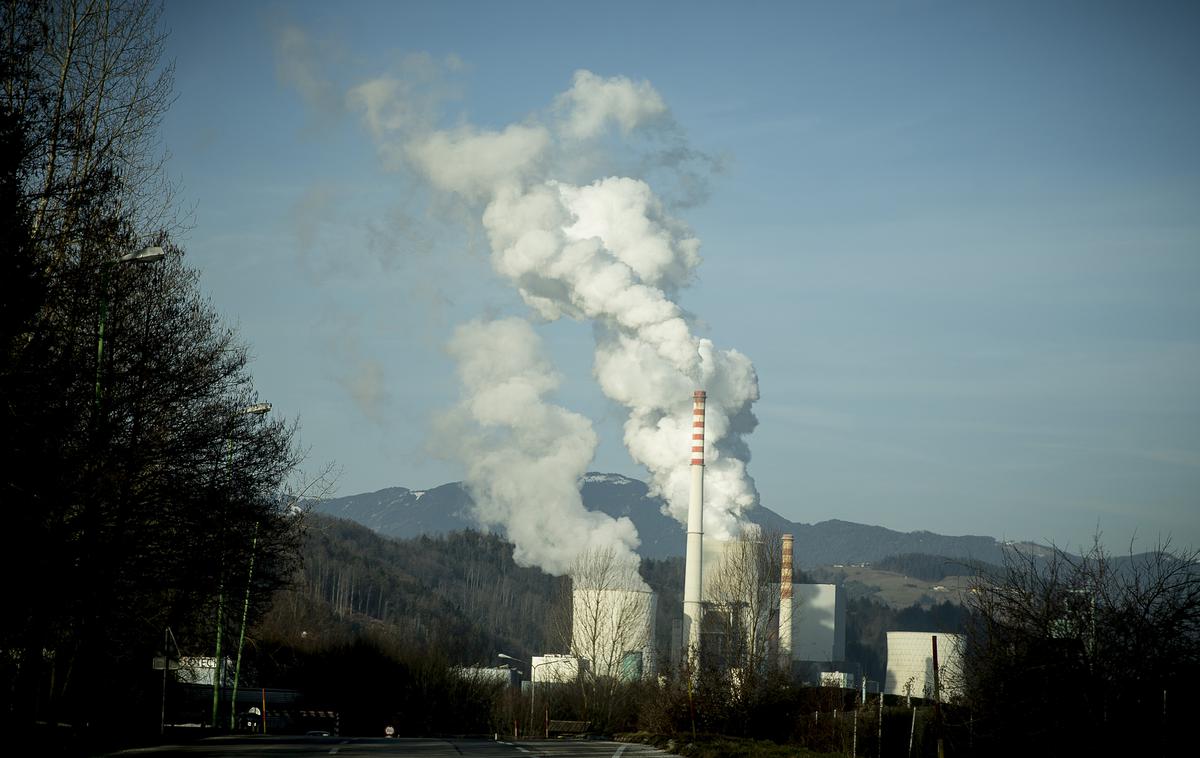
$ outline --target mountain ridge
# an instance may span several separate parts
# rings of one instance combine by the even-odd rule
[[[768,531],[794,534],[796,563],[801,567],[873,562],[895,555],[921,553],[1001,564],[1006,543],[985,535],[944,535],[925,530],[905,532],[838,519],[810,523],[790,521],[762,504],[746,514],[748,520]],[[474,502],[461,482],[453,482],[420,491],[399,486],[326,500],[314,505],[317,512],[355,521],[383,535],[404,538],[466,530],[489,531],[475,522],[470,513]],[[635,523],[641,542],[638,552],[644,557],[660,559],[683,555],[686,536],[682,525],[662,513],[663,499],[650,496],[647,483],[624,475],[589,472],[581,478],[581,494],[585,507],[619,518],[625,515]]]

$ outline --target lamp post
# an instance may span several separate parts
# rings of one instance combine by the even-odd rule
[[[108,285],[111,267],[118,263],[146,264],[162,260],[166,254],[162,247],[152,246],[101,263],[102,275],[100,309],[99,316],[95,392],[95,407],[98,412],[102,393],[101,386],[102,357],[104,344],[104,333],[107,313],[108,295]]]
[[[554,659],[535,664],[531,657],[530,664],[530,682],[531,686],[530,695],[530,716],[529,721],[530,727],[532,727],[534,715],[534,704],[536,692],[536,681],[534,672],[537,667],[559,662],[559,659]],[[519,663],[523,663],[523,661],[503,653],[499,653],[496,657],[513,661]]]
[[[238,710],[238,679],[241,674],[241,645],[246,642],[246,617],[250,612],[250,585],[254,577],[254,553],[258,548],[258,521],[254,525],[254,536],[250,543],[250,568],[246,572],[246,596],[241,605],[241,629],[238,633],[238,657],[233,667],[233,696],[229,704],[229,729],[234,727],[234,711]],[[271,410],[271,403],[256,403],[249,405],[241,413],[257,416],[263,416]]]
[[[167,683],[167,675],[169,670],[178,669],[178,661],[172,659],[170,651],[170,643],[174,644],[176,655],[179,653],[178,645],[169,626],[164,631],[163,657],[162,664],[163,675],[160,708],[160,736],[165,734],[165,707]]]
[[[229,719],[230,729],[233,729],[236,715],[236,701],[242,649],[247,616],[255,553],[257,542],[258,523],[256,522],[249,565],[247,582],[237,653]],[[223,584],[219,589],[216,628],[213,697],[211,725],[216,728],[218,719],[220,687],[223,602]],[[260,416],[271,410],[271,404],[263,402],[250,405],[242,409],[239,413]],[[229,465],[232,466],[232,439],[228,443],[229,449]]]
[[[533,661],[531,657],[530,666],[530,681],[531,689],[530,696],[531,698],[529,724],[532,728],[534,708],[534,698],[536,685],[533,673]],[[498,653],[497,657],[503,659],[509,660],[523,664],[523,661],[504,653]]]
[[[243,610],[240,628],[231,699],[230,728],[234,729],[235,723],[236,699],[239,685],[240,669],[250,595],[259,523],[255,522],[248,573]]]

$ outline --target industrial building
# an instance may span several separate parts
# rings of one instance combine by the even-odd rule
[[[855,674],[848,672],[838,671],[820,672],[819,683],[821,687],[843,689],[855,689],[857,681]]]
[[[782,668],[797,680],[811,684],[821,684],[826,673],[841,673],[845,667],[846,645],[846,597],[844,588],[834,584],[781,583],[778,637],[778,659]]]
[[[779,662],[789,672],[816,685],[822,672],[838,671],[846,656],[846,597],[844,588],[831,584],[796,584],[792,582],[792,535],[783,535],[783,558],[777,609],[772,601],[763,603],[763,585],[774,578],[759,577],[761,542],[748,535],[733,541],[716,541],[704,535],[705,406],[707,397],[704,389],[693,392],[693,418],[689,448],[691,480],[687,526],[684,589],[684,617],[672,635],[672,663],[686,663],[695,671],[699,656],[709,664],[737,665],[759,657]],[[736,662],[737,649],[748,645],[764,654],[745,656]]]
[[[963,635],[932,632],[894,632],[887,632],[887,665],[884,686],[884,694],[931,699],[935,698],[934,683],[934,644],[937,650],[940,698],[946,700],[962,694],[961,673],[965,639]]]
[[[657,595],[647,590],[633,589],[592,588],[581,586],[573,589],[572,616],[572,653],[585,661],[592,672],[599,676],[614,676],[629,680],[652,676],[657,670],[655,646]]]
[[[581,669],[579,658],[568,654],[547,654],[540,656],[534,656],[531,661],[531,680],[535,683],[566,683],[575,681]]]
[[[831,584],[792,584],[791,616],[792,626],[791,655],[792,661],[798,661],[834,664],[845,660],[846,638],[846,595],[843,586]]]

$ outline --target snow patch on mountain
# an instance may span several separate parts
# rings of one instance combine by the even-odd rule
[[[618,474],[606,474],[594,472],[589,472],[582,477],[582,483],[604,483],[616,485],[626,485],[636,481]]]

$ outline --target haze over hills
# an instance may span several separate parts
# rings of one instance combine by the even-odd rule
[[[790,521],[762,505],[748,514],[750,520],[771,532],[794,534],[796,563],[802,568],[842,563],[874,562],[893,555],[919,553],[1001,564],[1005,544],[986,536],[948,536],[926,531],[905,532],[839,520],[831,520],[810,524]],[[422,491],[399,487],[331,499],[316,505],[317,512],[355,521],[381,534],[401,538],[441,534],[468,529],[481,530],[471,515],[472,499],[459,481]],[[638,552],[644,557],[659,559],[684,555],[685,535],[683,527],[662,513],[663,499],[649,496],[646,482],[620,475],[591,472],[583,478],[581,493],[585,507],[616,517],[628,516],[636,526],[642,542]]]

